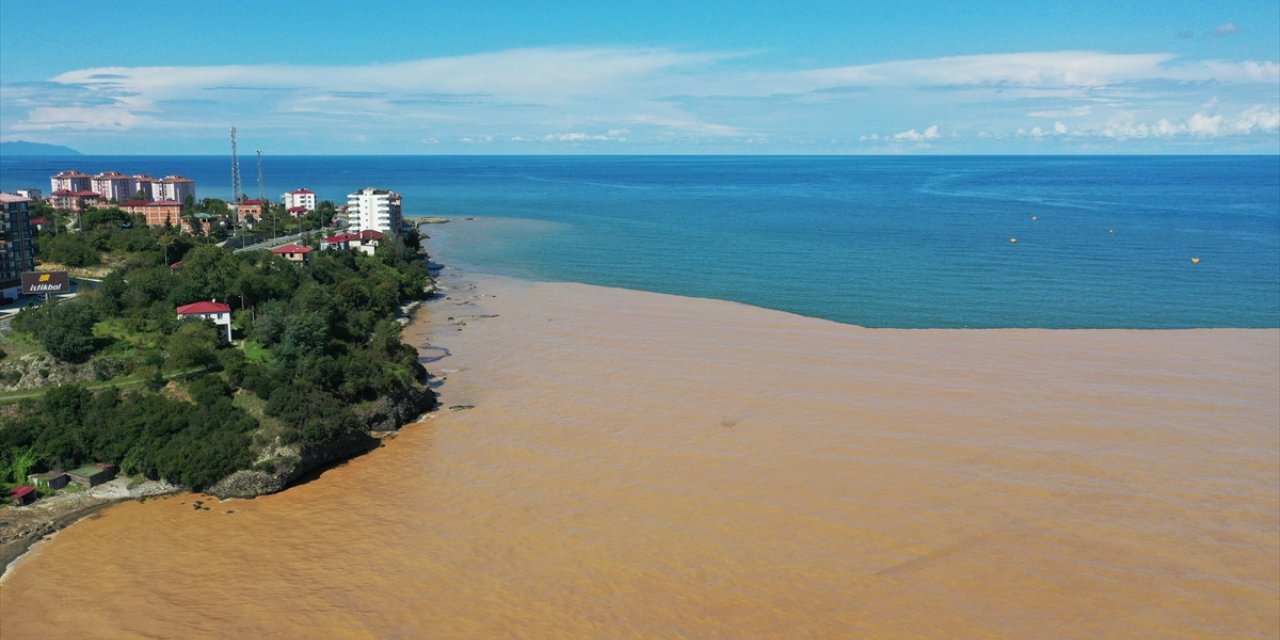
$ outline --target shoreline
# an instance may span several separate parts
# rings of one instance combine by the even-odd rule
[[[35,545],[50,538],[58,532],[80,521],[93,516],[116,504],[132,500],[143,501],[152,498],[188,493],[185,489],[160,481],[146,480],[131,489],[127,486],[132,479],[124,476],[81,492],[51,496],[24,507],[10,507],[0,513],[0,585],[8,577]]]
[[[25,507],[7,507],[0,511],[0,585],[4,582],[35,546],[76,523],[97,515],[111,506],[132,500],[144,501],[150,498],[184,494],[199,495],[222,502],[227,500],[208,493],[194,491],[156,480],[145,480],[133,490],[123,488],[124,494],[120,495],[121,488],[113,486],[130,478],[119,478],[82,492],[50,496]],[[438,406],[391,430],[374,430],[368,433],[380,443],[371,449],[317,466],[274,493],[281,493],[303,482],[314,474],[321,474],[327,469],[368,453],[382,446],[382,442],[395,439],[399,429],[409,425],[426,422],[432,413],[439,410]],[[418,314],[427,312],[427,303],[434,299],[434,285],[427,297],[402,304],[396,310],[395,319],[406,328],[418,323]],[[106,487],[113,495],[98,495]]]
[[[335,467],[324,480],[195,518],[181,499],[120,508],[119,516],[90,521],[39,550],[7,583],[0,596],[33,604],[32,615],[5,623],[17,635],[88,632],[124,611],[146,611],[129,631],[152,636],[226,635],[247,622],[269,635],[296,636],[322,625],[336,635],[395,635],[429,628],[442,635],[594,635],[834,636],[856,627],[868,637],[1023,637],[1028,635],[1194,637],[1214,628],[1249,635],[1273,634],[1276,517],[1271,511],[1280,331],[1236,330],[887,330],[862,328],[728,302],[562,283],[548,284],[450,269],[440,296],[403,336],[442,383],[431,427],[401,433],[398,445]],[[50,597],[89,566],[123,567],[87,589]],[[156,598],[155,575],[192,576],[179,603]],[[186,602],[224,602],[219,619],[191,618]],[[381,486],[393,475],[397,489],[370,494],[350,488]],[[340,553],[360,558],[359,563],[315,563]]]

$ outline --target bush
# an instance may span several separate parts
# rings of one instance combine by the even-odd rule
[[[57,359],[66,362],[82,362],[94,351],[96,343],[93,334],[93,326],[97,319],[94,309],[87,304],[72,301],[55,304],[48,308],[48,316],[38,335],[46,350]]]

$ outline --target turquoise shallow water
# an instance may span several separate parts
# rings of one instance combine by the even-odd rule
[[[265,192],[270,198],[302,185],[335,202],[362,185],[389,187],[404,194],[406,214],[481,218],[430,228],[450,260],[485,271],[546,280],[571,281],[732,300],[855,324],[880,327],[1018,327],[1087,328],[1280,327],[1280,157],[379,157],[267,157]],[[226,197],[230,162],[224,157],[85,157],[70,158],[0,158],[0,185],[7,190],[29,185],[48,189],[48,176],[63,168],[183,174],[196,180],[200,196]]]

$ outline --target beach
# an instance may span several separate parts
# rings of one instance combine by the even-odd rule
[[[1280,629],[1280,330],[874,330],[726,302],[565,283],[541,283],[445,270],[445,297],[422,307],[404,335],[438,379],[443,409],[380,448],[280,494],[190,507],[194,495],[120,504],[66,530],[23,561],[0,585],[0,599],[3,637],[221,637],[246,633],[278,637],[808,637],[1273,638]]]

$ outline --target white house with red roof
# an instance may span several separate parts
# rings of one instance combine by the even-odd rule
[[[272,253],[283,257],[294,262],[304,263],[308,261],[309,255],[313,250],[312,248],[295,244],[289,244],[271,249]]]
[[[219,303],[215,301],[201,301],[177,307],[176,311],[179,320],[191,318],[211,320],[216,325],[225,327],[227,343],[232,341],[231,316],[231,310],[229,304]]]
[[[385,236],[382,232],[374,230],[365,230],[358,233],[344,232],[323,238],[320,245],[322,250],[355,249],[370,255],[374,254],[377,246],[381,243]]]
[[[303,188],[300,188],[293,191],[282,194],[282,200],[285,206],[291,213],[295,213],[295,209],[300,207],[302,213],[313,211],[317,208],[316,196],[314,192]]]

